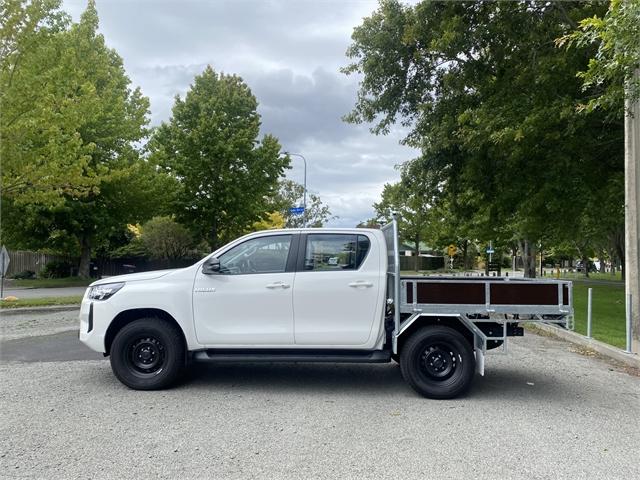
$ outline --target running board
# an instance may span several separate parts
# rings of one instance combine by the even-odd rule
[[[340,363],[386,363],[391,361],[391,352],[387,350],[364,351],[344,350],[308,350],[292,349],[286,350],[276,349],[248,350],[211,349],[193,352],[193,361],[226,363],[224,362],[317,362]]]

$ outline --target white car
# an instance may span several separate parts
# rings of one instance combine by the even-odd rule
[[[192,361],[226,362],[237,361],[283,361],[380,362],[399,361],[405,378],[421,394],[435,398],[447,398],[458,395],[469,388],[480,355],[511,335],[522,334],[513,317],[501,314],[499,319],[469,317],[480,308],[484,311],[491,306],[483,301],[481,306],[433,302],[420,297],[429,277],[399,277],[397,254],[397,226],[395,222],[383,230],[357,229],[304,229],[261,231],[237,239],[188,268],[131,274],[102,279],[89,286],[82,302],[80,317],[80,340],[92,349],[110,356],[113,372],[122,383],[134,389],[159,389],[169,386],[179,378],[184,367]],[[546,312],[558,315],[558,322],[565,321],[567,313],[558,312],[558,299]],[[414,297],[409,299],[409,290],[417,287]]]

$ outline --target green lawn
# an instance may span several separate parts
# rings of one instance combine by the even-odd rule
[[[584,335],[587,331],[587,304],[588,288],[593,288],[592,309],[592,336],[596,339],[621,348],[625,348],[626,337],[625,322],[625,292],[623,284],[615,285],[592,283],[585,283],[578,281],[574,281],[573,286],[575,318],[575,331]]]
[[[82,296],[67,296],[63,297],[49,297],[26,299],[20,299],[13,301],[0,300],[0,309],[27,307],[54,306],[57,305],[69,305],[80,304],[82,300]]]
[[[40,288],[52,288],[75,287],[86,286],[96,280],[94,279],[88,279],[77,277],[67,277],[65,278],[48,278],[26,279],[14,279],[5,283],[5,288],[18,287],[25,288],[23,287]]]
[[[622,282],[621,273],[620,271],[616,271],[614,276],[610,273],[603,273],[597,272],[589,274],[589,278],[585,278],[584,274],[576,272],[571,273],[567,272],[568,273],[561,272],[561,278],[573,280],[586,280],[613,281]],[[555,278],[555,271],[553,275]]]

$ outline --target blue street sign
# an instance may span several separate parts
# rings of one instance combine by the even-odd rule
[[[486,253],[491,254],[495,253],[495,250],[492,248],[488,248],[486,251]]]
[[[289,212],[293,215],[300,215],[304,213],[304,207],[293,207],[289,209]]]

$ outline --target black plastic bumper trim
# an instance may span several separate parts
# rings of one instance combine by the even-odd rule
[[[88,320],[88,328],[87,333],[91,332],[93,328],[93,301],[90,305],[89,309]]]

